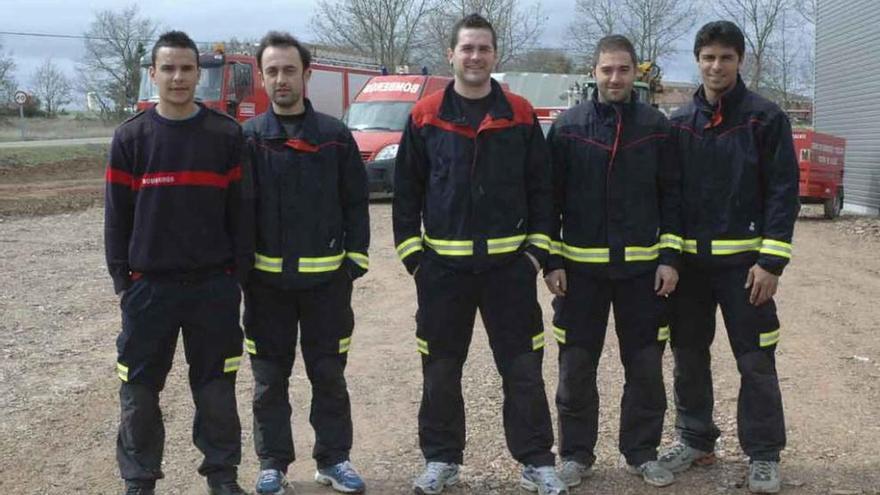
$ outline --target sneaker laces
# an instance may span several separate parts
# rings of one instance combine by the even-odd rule
[[[771,462],[763,461],[754,461],[752,465],[754,473],[754,478],[756,478],[760,481],[770,481],[773,471]]]
[[[426,464],[425,475],[433,478],[438,478],[442,472],[446,468],[446,464],[441,462],[430,462]]]
[[[552,466],[543,466],[534,468],[543,486],[549,489],[559,489],[560,485],[558,477],[555,470]]]
[[[352,463],[348,460],[347,460],[337,465],[337,469],[340,476],[347,479],[356,477],[357,474]]]
[[[678,442],[670,447],[661,457],[662,460],[669,460],[678,457],[686,451],[687,447],[684,443]]]
[[[280,471],[273,469],[267,469],[265,470],[261,470],[258,480],[258,484],[268,483],[276,481],[280,481]]]

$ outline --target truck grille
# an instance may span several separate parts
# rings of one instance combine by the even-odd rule
[[[360,154],[363,161],[366,162],[371,158],[372,154],[372,152],[366,151],[361,151]]]

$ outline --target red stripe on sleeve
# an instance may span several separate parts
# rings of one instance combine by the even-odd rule
[[[240,165],[236,165],[228,171],[227,174],[228,181],[231,182],[240,181],[242,177],[242,169]]]
[[[108,165],[105,177],[107,183],[112,183],[122,185],[128,187],[132,187],[133,179],[131,175],[127,173],[117,169],[115,169]]]

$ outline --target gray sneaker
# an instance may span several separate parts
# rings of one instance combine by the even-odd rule
[[[674,474],[670,471],[660,466],[658,461],[648,461],[637,466],[626,464],[626,471],[631,474],[640,475],[647,484],[657,487],[664,487],[672,484],[675,480]]]
[[[658,465],[672,473],[680,473],[687,470],[693,465],[712,465],[716,460],[713,452],[702,451],[691,447],[681,442],[677,442],[668,448],[661,451],[657,461]]]
[[[524,466],[521,476],[520,485],[523,488],[531,492],[536,492],[540,495],[569,495],[568,486],[558,477],[554,466],[543,466],[539,467],[531,466]]]
[[[781,485],[778,462],[754,460],[749,464],[749,476],[748,480],[749,490],[753,493],[759,493],[763,494],[772,493],[779,493]]]
[[[588,466],[577,461],[573,460],[563,460],[558,471],[558,475],[562,482],[566,484],[569,487],[573,487],[579,485],[585,477],[586,478],[591,477],[593,473],[592,466]]]
[[[418,495],[431,495],[440,494],[447,487],[458,483],[459,479],[459,465],[454,463],[434,462],[428,462],[423,472],[414,482],[413,486],[414,492]]]

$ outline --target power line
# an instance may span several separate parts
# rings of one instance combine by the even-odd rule
[[[69,39],[92,40],[98,40],[111,41],[116,40],[119,38],[104,37],[80,35],[57,34],[49,33],[20,32],[6,31],[0,31],[0,35],[36,37],[46,38]],[[143,42],[156,41],[153,39],[133,39],[133,41],[145,41]]]

